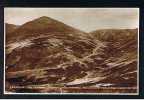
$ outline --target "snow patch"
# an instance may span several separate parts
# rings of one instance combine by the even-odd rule
[[[94,78],[87,78],[77,79],[71,82],[67,83],[67,85],[75,85],[87,83],[92,83],[97,82],[105,78],[106,77],[98,77]]]
[[[27,47],[33,44],[30,40],[24,40],[26,41],[22,41],[9,44],[7,47],[10,53],[11,52],[15,49],[18,48],[20,48]]]
[[[115,84],[107,83],[101,83],[99,84],[94,85],[97,87],[105,87],[114,85]]]
[[[54,39],[48,39],[49,43],[53,45],[54,46],[64,45],[63,44],[61,41],[61,40],[53,38]]]

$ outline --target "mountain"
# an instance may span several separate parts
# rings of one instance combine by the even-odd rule
[[[72,33],[74,35],[81,35],[79,34],[83,35],[81,34],[86,35],[82,33],[85,33],[77,29],[73,28],[72,27],[65,24],[59,21],[53,19],[49,17],[44,16],[42,17],[41,17],[31,21],[24,24],[16,30],[11,33],[12,34],[14,35],[10,37],[6,37],[8,38],[7,41],[8,42],[12,42],[22,40],[33,37],[33,38],[38,36],[42,36],[52,33],[50,34],[64,35],[66,34],[67,35]]]
[[[108,82],[123,86],[130,86],[130,84],[136,86],[137,84],[137,65],[138,43],[138,29],[102,29],[104,30],[99,30],[91,32],[92,36],[93,36],[97,39],[105,43],[106,43],[107,47],[107,54],[109,55],[108,59],[104,61],[104,64],[110,67],[108,68],[103,70],[103,74],[104,72],[106,76],[107,74],[107,78],[104,79],[98,82],[102,83]]]
[[[81,78],[84,74],[83,70],[87,70],[86,66],[83,62],[83,57],[87,57],[92,51],[94,48],[98,46],[98,43],[94,40],[87,34],[83,32],[64,24],[58,21],[52,19],[48,17],[41,17],[39,18],[34,20],[26,23],[18,28],[13,32],[12,31],[13,36],[11,37],[7,37],[6,52],[6,56],[7,60],[6,61],[6,76],[7,82],[9,82],[12,84],[17,84],[19,85],[21,84],[25,85],[38,83],[37,84],[51,83],[68,82],[74,80],[76,76],[82,75]]]
[[[137,87],[137,38],[134,38],[137,36],[137,32],[132,29],[126,29],[129,31],[121,30],[123,36],[117,37],[117,30],[109,34],[109,30],[105,30],[106,35],[100,36],[94,34],[102,35],[101,32],[103,33],[103,29],[98,33],[96,32],[86,33],[79,30],[71,27],[63,23],[48,17],[44,16],[26,23],[20,26],[12,32],[13,36],[10,37],[9,38],[6,31],[7,38],[6,47],[6,90],[16,92],[20,91],[20,89],[10,89],[8,85],[21,86],[43,86],[47,88],[52,87],[113,87]],[[112,41],[101,39],[106,36],[110,38],[113,36],[113,38],[117,38]],[[127,39],[123,42],[125,36],[127,32],[131,32]]]
[[[90,34],[96,38],[97,39],[101,41],[110,42],[116,43],[116,42],[120,43],[120,45],[127,43],[127,41],[136,40],[137,40],[137,36],[138,38],[137,33],[138,29],[102,29],[98,30],[90,32]]]

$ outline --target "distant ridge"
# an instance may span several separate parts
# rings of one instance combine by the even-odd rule
[[[137,28],[135,29],[101,29],[94,31],[90,32],[90,34],[99,40],[104,41],[110,42],[115,41],[124,40],[133,39],[137,39],[137,33],[138,29]]]
[[[8,34],[12,32],[18,28],[19,26],[18,25],[10,24],[6,23],[5,25],[6,27],[6,31]]]

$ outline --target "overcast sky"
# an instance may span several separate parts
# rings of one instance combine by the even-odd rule
[[[60,21],[64,23],[79,29],[84,31],[87,32],[93,31],[97,29],[117,28],[138,28],[138,19],[139,15],[138,8],[6,8],[4,9],[5,17],[4,16],[6,24],[7,23],[19,25],[25,24],[24,23],[35,19],[42,16],[47,16]]]

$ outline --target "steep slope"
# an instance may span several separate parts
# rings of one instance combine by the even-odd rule
[[[103,29],[105,30],[100,30],[92,32],[91,33],[95,38],[100,40],[107,44],[107,48],[105,55],[108,55],[108,57],[103,63],[103,65],[108,67],[101,71],[107,77],[102,80],[98,82],[97,83],[97,84],[102,83],[107,83],[112,86],[137,86],[137,74],[138,70],[137,61],[138,57],[137,59],[138,52],[137,49],[138,44],[137,35],[138,30],[136,29],[106,29],[108,30]]]
[[[87,61],[87,57],[92,53],[94,48],[100,48],[99,44],[101,44],[101,42],[96,40],[93,40],[90,36],[85,33],[73,28],[66,25],[62,23],[46,17],[42,17],[40,18],[32,21],[25,24],[21,26],[16,30],[12,33],[20,33],[16,35],[16,34],[12,37],[8,38],[10,42],[7,42],[6,51],[6,81],[12,84],[23,85],[38,84],[51,83],[55,84],[59,83],[68,82],[73,80],[79,77],[82,77],[86,75],[85,71],[89,69],[85,63],[84,64],[85,58]]]

